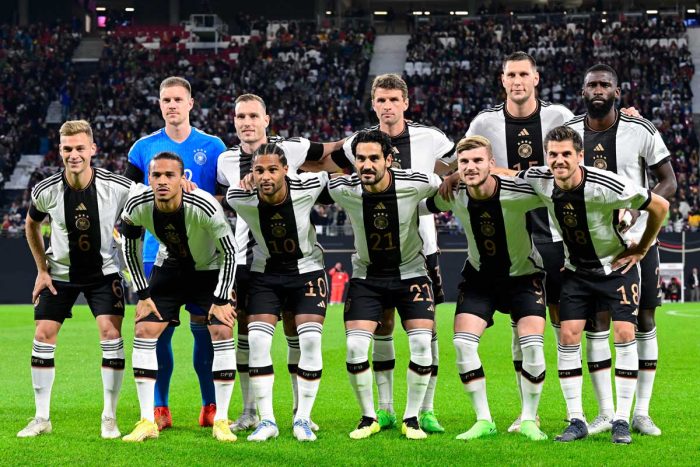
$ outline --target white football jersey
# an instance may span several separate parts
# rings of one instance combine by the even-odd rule
[[[583,182],[573,190],[562,190],[555,183],[553,175],[549,169],[535,167],[519,173],[520,183],[527,183],[540,195],[553,219],[556,227],[563,237],[566,258],[565,267],[574,271],[580,269],[593,273],[607,275],[612,272],[611,266],[614,259],[627,248],[626,244],[616,228],[617,222],[615,210],[625,208],[644,210],[651,200],[651,191],[617,174],[592,167],[581,166],[583,171]]]
[[[613,126],[604,131],[597,131],[590,129],[586,122],[586,114],[579,115],[566,124],[578,132],[584,141],[584,164],[619,174],[646,188],[650,187],[646,168],[655,168],[670,160],[670,154],[660,134],[651,122],[643,118],[631,117],[618,112],[618,116]],[[627,240],[639,242],[646,227],[648,216],[648,212],[642,212],[636,222],[623,236]]]
[[[543,142],[547,132],[556,127],[563,125],[573,117],[573,113],[564,106],[547,102],[539,99],[536,112],[527,117],[517,118],[508,114],[505,108],[505,103],[482,111],[470,123],[466,136],[480,135],[487,138],[491,143],[496,166],[520,171],[535,166],[546,166]],[[547,243],[561,240],[556,230],[552,228],[552,223],[543,209],[531,214],[533,240],[537,243]]]
[[[491,278],[500,278],[530,275],[543,270],[542,261],[527,229],[526,212],[546,205],[529,185],[516,183],[512,177],[493,175],[497,182],[496,193],[487,199],[475,199],[470,196],[466,185],[460,182],[453,201],[444,200],[439,194],[427,200],[426,205],[431,212],[452,211],[460,220],[464,228],[467,240],[468,254],[467,260],[473,268]]]
[[[436,161],[441,160],[448,165],[455,159],[454,152],[455,144],[439,129],[409,121],[406,121],[405,131],[391,139],[394,150],[393,158],[395,167],[423,173],[433,173]],[[426,256],[437,252],[438,248],[434,217],[430,215],[422,215],[420,219],[420,231],[424,244],[423,252]],[[354,165],[354,157],[350,148],[357,132],[344,141],[343,149],[348,160]],[[368,128],[366,130],[379,130],[379,125]]]
[[[247,224],[254,237],[256,243],[253,249],[252,271],[263,273],[272,273],[296,275],[324,269],[322,247],[317,243],[315,227],[310,220],[311,211],[318,197],[327,186],[329,175],[325,172],[318,173],[306,173],[295,176],[288,176],[285,182],[287,186],[287,197],[281,204],[273,205],[264,202],[259,198],[257,189],[252,192],[231,186],[227,192],[226,201]]]
[[[96,167],[89,185],[84,190],[74,190],[68,184],[62,170],[37,184],[33,189],[31,195],[32,202],[29,213],[34,220],[40,222],[48,213],[51,223],[50,245],[46,251],[50,274],[53,280],[84,284],[94,283],[105,276],[119,272],[118,249],[113,236],[113,229],[126,202],[133,182],[124,177]]]
[[[355,174],[332,179],[329,183],[330,194],[337,204],[345,209],[351,221],[354,235],[355,252],[352,257],[354,278],[380,277],[398,277],[406,279],[427,275],[423,252],[423,242],[418,228],[418,208],[420,201],[435,194],[441,182],[441,178],[434,174],[425,174],[408,170],[390,169],[386,176],[392,177],[389,187],[381,193],[370,193],[363,188],[359,177]]]
[[[237,145],[225,151],[219,156],[217,164],[217,183],[225,187],[237,187],[242,179],[252,171],[252,154],[247,154],[242,151],[241,146]],[[316,150],[311,152],[318,153],[318,143],[314,143],[305,138],[291,138],[287,139],[275,136],[268,136],[268,143],[275,143],[283,148],[288,165],[288,173],[292,175],[296,174],[299,168],[307,159],[310,153],[313,146]],[[235,234],[237,250],[236,264],[250,266],[253,258],[253,249],[255,241],[245,222],[238,218],[235,228]]]

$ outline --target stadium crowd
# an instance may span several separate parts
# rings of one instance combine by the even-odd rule
[[[244,92],[256,93],[271,103],[269,135],[303,136],[315,141],[338,140],[367,125],[369,118],[362,102],[375,32],[371,30],[323,29],[309,22],[289,22],[277,27],[271,40],[253,37],[245,44],[232,43],[230,48],[219,52],[182,52],[183,31],[164,32],[159,49],[145,49],[140,38],[122,28],[104,35],[105,45],[97,70],[86,76],[69,61],[80,38],[67,23],[54,26],[35,25],[25,29],[0,26],[0,52],[3,56],[0,83],[0,175],[7,180],[21,153],[45,154],[44,164],[31,176],[28,188],[54,171],[61,163],[52,142],[58,140],[56,130],[44,120],[49,102],[59,100],[66,118],[83,118],[93,123],[100,156],[96,162],[108,170],[123,173],[130,144],[163,125],[157,107],[158,76],[181,74],[192,83],[196,109],[192,113],[192,125],[222,138],[227,145],[237,144],[233,122],[233,98]],[[541,72],[539,97],[566,105],[576,113],[584,111],[579,93],[583,71],[593,62],[604,61],[619,70],[623,106],[634,106],[659,128],[672,155],[679,186],[666,231],[700,230],[700,209],[698,141],[692,119],[690,80],[695,70],[684,37],[685,25],[679,20],[665,17],[653,23],[640,19],[627,18],[623,22],[594,20],[572,24],[535,22],[504,24],[491,18],[482,21],[436,20],[413,30],[404,77],[409,86],[410,102],[408,118],[443,129],[455,142],[462,137],[476,113],[504,99],[499,77],[502,56],[521,48],[536,56]],[[28,190],[16,199],[7,199],[1,211],[3,235],[21,232],[28,201]],[[319,209],[316,220],[329,231],[344,232],[345,217],[341,208]],[[462,231],[455,218],[447,214],[435,218],[442,231]],[[261,31],[269,30],[266,20],[247,21]]]

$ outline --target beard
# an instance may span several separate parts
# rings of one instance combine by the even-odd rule
[[[584,103],[586,107],[589,116],[595,119],[600,119],[605,117],[613,107],[615,103],[615,98],[613,97],[606,100],[601,104],[594,103],[592,99],[584,98]]]

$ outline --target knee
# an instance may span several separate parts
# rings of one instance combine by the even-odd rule
[[[651,332],[655,327],[655,309],[640,309],[638,317],[638,331],[644,333]]]
[[[560,336],[560,340],[561,344],[566,345],[575,345],[580,343],[581,339],[582,330],[563,325],[561,328]]]
[[[609,331],[610,329],[611,315],[609,311],[601,311],[596,313],[594,318],[591,322],[592,331],[597,332],[602,332]]]
[[[39,342],[49,344],[56,344],[57,332],[51,329],[43,328],[38,326],[35,332],[34,339]]]
[[[351,334],[346,338],[347,350],[347,361],[353,363],[359,363],[368,360],[368,355],[370,339],[368,338],[357,336]]]
[[[100,341],[108,340],[112,340],[119,339],[121,336],[120,330],[112,326],[104,327],[100,329]]]
[[[212,341],[218,341],[231,339],[233,336],[232,329],[227,326],[223,325],[212,325],[214,326],[209,326],[209,330]]]
[[[625,343],[633,341],[635,338],[634,326],[617,326],[614,332],[615,336],[614,339],[615,343]]]

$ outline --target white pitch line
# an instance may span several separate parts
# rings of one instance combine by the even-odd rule
[[[700,318],[700,313],[693,313],[683,312],[675,310],[669,310],[665,313],[668,315],[680,317],[695,318]]]

